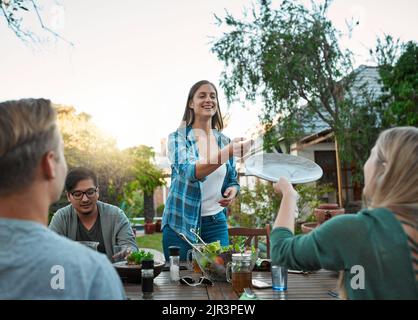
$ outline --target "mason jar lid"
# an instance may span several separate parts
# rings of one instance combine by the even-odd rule
[[[251,260],[251,255],[247,253],[234,253],[236,254],[232,254],[232,260],[237,261]]]

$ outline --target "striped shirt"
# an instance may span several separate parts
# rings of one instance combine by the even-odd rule
[[[182,233],[191,240],[197,242],[196,238],[190,231],[191,228],[199,231],[201,224],[201,207],[202,203],[201,188],[201,184],[207,177],[198,180],[195,175],[195,165],[199,158],[197,140],[193,132],[192,128],[189,126],[177,130],[169,135],[168,140],[168,156],[171,163],[171,184],[164,211],[162,221],[162,227],[168,225],[177,233]],[[227,170],[221,191],[221,195],[228,187],[235,186],[239,192],[238,175],[235,166],[235,161],[232,156],[226,163]],[[218,131],[213,128],[213,132],[218,143],[220,149],[230,143],[230,139]]]

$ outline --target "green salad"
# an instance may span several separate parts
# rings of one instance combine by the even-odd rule
[[[254,265],[258,255],[257,251],[254,246],[249,247],[245,246],[245,243],[241,241],[238,243],[234,243],[228,246],[221,247],[220,241],[216,241],[208,244],[202,248],[202,253],[196,252],[195,254],[195,258],[197,261],[199,266],[202,270],[211,280],[218,281],[226,281],[226,269],[228,262],[232,262],[232,255],[235,253],[250,253],[251,255],[252,264]]]
[[[137,251],[133,252],[127,256],[127,263],[130,264],[141,264],[142,260],[153,259],[154,259],[154,255],[150,252],[147,252],[143,250],[139,250],[141,251]]]
[[[222,247],[220,243],[220,241],[218,241],[210,243],[203,247],[203,253],[212,254],[233,253],[242,253],[246,251],[246,246],[242,243],[237,243]],[[251,246],[251,252],[253,255],[256,251],[255,246]]]

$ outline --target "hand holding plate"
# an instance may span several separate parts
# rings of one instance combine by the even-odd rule
[[[252,146],[253,142],[253,140],[251,139],[246,139],[242,137],[238,138],[236,138],[231,142],[233,150],[233,155],[240,158],[246,155],[250,150]]]
[[[288,195],[297,195],[297,193],[290,182],[284,177],[280,177],[278,181],[279,182],[274,183],[273,186],[274,190],[277,194]]]

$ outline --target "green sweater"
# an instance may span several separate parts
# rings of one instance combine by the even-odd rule
[[[274,229],[271,234],[271,258],[273,264],[285,266],[291,269],[311,271],[323,268],[336,271],[344,271],[344,283],[349,299],[418,299],[418,283],[415,279],[411,252],[406,235],[401,225],[392,212],[386,209],[381,208],[372,210],[364,210],[356,214],[349,214],[337,216],[328,221],[308,234],[296,236],[287,228],[279,227]],[[364,289],[358,289],[352,288],[351,283],[360,284],[358,280],[361,273],[353,266],[362,266],[364,270]]]

